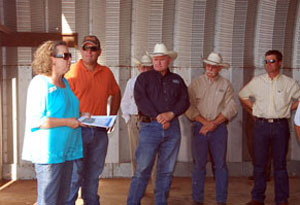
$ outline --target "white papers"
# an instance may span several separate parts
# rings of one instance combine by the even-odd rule
[[[116,115],[108,116],[94,116],[94,115],[89,118],[87,116],[83,116],[78,119],[80,122],[86,125],[91,126],[101,127],[108,128],[112,127],[116,119]]]

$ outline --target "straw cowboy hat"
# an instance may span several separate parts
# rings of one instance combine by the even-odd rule
[[[136,65],[151,66],[152,66],[152,61],[149,55],[147,54],[145,55],[143,55],[141,59],[142,60],[139,60],[135,58],[133,58],[133,60]]]
[[[207,64],[221,66],[225,68],[229,68],[231,66],[227,63],[223,63],[223,60],[221,54],[215,52],[211,52],[207,58],[208,59],[203,59],[203,62]]]
[[[162,43],[157,43],[154,48],[154,50],[151,54],[150,53],[151,57],[156,56],[162,56],[167,55],[171,57],[173,61],[174,60],[177,58],[177,52],[173,51],[168,51],[168,50],[164,44]]]

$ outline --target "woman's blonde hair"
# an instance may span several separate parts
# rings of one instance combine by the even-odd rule
[[[67,47],[66,42],[62,41],[47,41],[38,47],[34,54],[34,59],[32,63],[32,68],[34,73],[37,74],[43,74],[48,75],[48,76],[52,74],[52,63],[51,56],[55,56],[57,53],[57,46],[63,45]]]

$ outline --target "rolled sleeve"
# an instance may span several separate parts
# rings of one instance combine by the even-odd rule
[[[244,99],[249,99],[250,98],[250,94],[249,91],[246,86],[242,88],[238,94],[239,98]]]
[[[251,96],[253,96],[253,89],[256,89],[254,88],[253,88],[253,84],[255,84],[255,78],[254,78],[242,88],[238,94],[238,96],[242,99],[250,99]]]
[[[191,105],[190,106],[185,113],[186,117],[191,120],[194,120],[196,116],[198,116],[200,114],[196,108]]]
[[[234,99],[234,91],[232,86],[230,85],[229,84],[225,97],[224,110],[221,111],[221,112],[226,119],[229,120],[234,117],[237,113],[237,105]]]
[[[186,117],[191,120],[195,120],[193,119],[200,114],[200,113],[197,108],[196,96],[195,91],[192,86],[193,85],[189,86],[188,91],[190,103],[190,105],[186,112],[185,113]]]
[[[298,106],[294,119],[294,121],[295,125],[300,126],[300,106]]]
[[[292,86],[291,85],[290,91],[292,98],[297,100],[300,101],[300,88],[296,81],[295,81]]]

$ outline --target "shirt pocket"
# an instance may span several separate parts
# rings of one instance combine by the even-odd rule
[[[219,88],[218,90],[217,88],[215,95],[216,99],[222,99],[222,101],[225,95],[225,88]]]
[[[282,88],[277,88],[275,91],[274,102],[275,106],[280,110],[285,108],[287,105],[288,104],[289,104],[291,100],[289,96],[289,94],[286,89]]]
[[[224,102],[226,91],[226,89],[224,88],[218,88],[215,92],[215,94],[212,100],[212,104],[213,103],[218,106]]]
[[[197,104],[198,104],[203,100],[205,96],[203,95],[205,95],[204,90],[205,89],[198,89],[196,93],[195,94],[195,99]]]
[[[176,99],[179,95],[180,97],[180,93],[181,83],[178,79],[172,79],[169,81],[164,83],[166,83],[166,92],[169,93],[171,98],[175,98]]]

